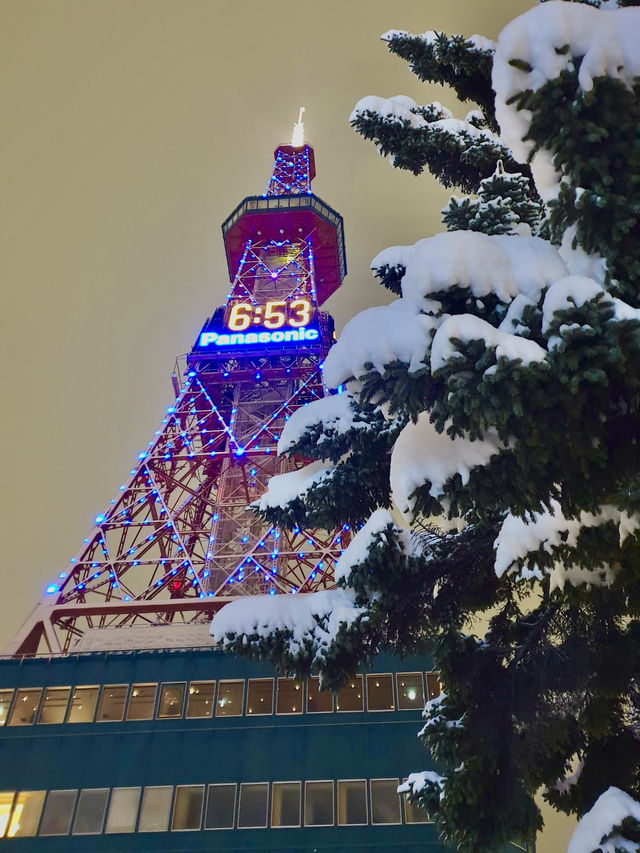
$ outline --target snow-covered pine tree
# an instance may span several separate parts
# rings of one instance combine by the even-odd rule
[[[554,807],[583,816],[569,853],[640,849],[640,698],[640,389],[639,144],[640,10],[605,3],[550,0],[510,23],[495,44],[479,37],[386,33],[389,49],[407,60],[420,79],[445,83],[479,107],[460,122],[438,104],[419,106],[408,98],[366,98],[356,106],[351,123],[400,168],[430,169],[443,184],[503,201],[485,217],[481,197],[465,202],[454,230],[382,252],[371,264],[375,275],[399,297],[388,306],[370,308],[350,320],[324,363],[325,379],[332,388],[346,383],[346,393],[311,403],[292,417],[282,435],[280,451],[313,459],[305,469],[273,479],[256,509],[270,520],[287,526],[309,518],[326,525],[347,521],[361,528],[335,568],[338,589],[312,595],[233,603],[217,614],[211,631],[237,653],[269,658],[300,675],[317,672],[333,687],[380,651],[434,650],[445,693],[427,705],[421,739],[442,770],[409,776],[407,794],[432,812],[443,839],[466,851],[492,851],[508,840],[531,841],[542,822],[533,796],[542,787]],[[518,194],[504,194],[500,182],[518,187]]]

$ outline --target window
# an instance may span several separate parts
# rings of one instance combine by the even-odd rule
[[[430,671],[426,673],[427,695],[427,699],[430,700],[440,695],[442,688],[440,680],[440,671]]]
[[[391,711],[395,709],[393,690],[393,679],[392,675],[385,675],[367,674],[366,678],[367,696],[367,709],[370,711]]]
[[[213,712],[213,701],[215,686],[215,681],[208,682],[191,682],[189,686],[186,718],[202,718],[211,717]]]
[[[138,787],[113,788],[109,807],[109,811],[106,823],[105,833],[135,832],[135,828],[141,789]]]
[[[4,725],[6,721],[12,697],[14,692],[13,689],[7,689],[3,690],[0,690],[0,726]]]
[[[74,688],[68,715],[67,720],[68,723],[79,723],[92,722],[93,720],[99,692],[99,687],[95,686],[78,686]]]
[[[320,690],[320,677],[315,676],[308,678],[307,685],[307,713],[333,712],[333,692],[326,690]]]
[[[199,830],[201,825],[203,803],[204,797],[204,785],[191,785],[189,786],[177,786],[173,814],[173,818],[171,827],[172,831]]]
[[[42,692],[42,688],[17,689],[15,701],[8,722],[8,726],[20,726],[33,724],[35,720]]]
[[[0,838],[3,837],[7,828],[15,793],[13,790],[9,792],[0,792]]]
[[[103,826],[109,789],[85,789],[81,791],[73,827],[73,835],[101,834]]]
[[[157,684],[133,684],[132,686],[126,718],[128,720],[148,720],[153,718],[157,688]]]
[[[32,837],[36,835],[40,817],[45,798],[46,791],[26,791],[18,793],[11,817],[11,819],[7,833],[7,837]]]
[[[397,792],[398,784],[398,778],[394,779],[379,779],[370,781],[371,806],[371,818],[372,824],[401,824],[400,798]]]
[[[143,796],[138,828],[138,832],[148,832],[167,831],[172,800],[173,788],[169,786],[159,786],[155,787],[145,787]]]
[[[398,701],[398,709],[403,710],[423,709],[424,705],[424,696],[422,675],[419,671],[412,673],[396,673],[396,682]]]
[[[271,821],[271,827],[296,827],[300,826],[301,786],[300,782],[274,782],[272,788]]]
[[[277,691],[276,714],[301,714],[303,701],[303,682],[292,678],[277,678]]]
[[[364,710],[363,691],[363,680],[362,675],[357,675],[348,682],[337,694],[337,709],[339,712],[360,711]]]
[[[205,829],[232,829],[234,825],[234,819],[236,792],[236,784],[213,784],[208,786],[208,792],[205,819]]]
[[[104,685],[97,716],[97,721],[121,721],[123,718],[128,689],[128,685]]]
[[[183,683],[166,683],[161,686],[160,698],[158,710],[158,718],[181,718],[183,711],[186,685]]]
[[[65,718],[69,698],[71,691],[71,687],[50,687],[46,689],[38,721],[39,724],[48,724],[63,723]]]
[[[45,836],[68,835],[70,827],[72,815],[76,799],[77,790],[55,790],[49,792],[47,798],[40,828],[39,835]]]
[[[304,820],[305,826],[332,826],[334,822],[334,787],[332,781],[311,781],[305,783],[305,789]]]
[[[216,709],[216,716],[238,716],[242,715],[244,686],[244,681],[240,680],[235,680],[231,681],[219,681],[218,698]]]
[[[407,824],[418,823],[428,823],[432,822],[427,812],[415,803],[411,803],[404,795],[402,798],[404,809],[405,821]]]
[[[253,716],[260,715],[269,715],[273,713],[273,699],[274,679],[249,679],[248,684],[246,713]]]
[[[240,794],[238,824],[238,828],[261,828],[266,827],[267,821],[268,783],[240,784]]]
[[[338,825],[362,825],[367,823],[366,780],[344,780],[338,782]]]

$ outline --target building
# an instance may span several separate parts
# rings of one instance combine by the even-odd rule
[[[60,574],[5,651],[0,667],[0,838],[21,851],[246,851],[433,851],[441,849],[424,813],[399,800],[396,786],[415,760],[415,737],[425,697],[436,695],[440,685],[428,661],[381,658],[336,695],[320,691],[317,678],[302,682],[278,676],[270,667],[241,661],[214,648],[207,632],[212,614],[236,596],[258,594],[303,594],[332,586],[334,564],[350,538],[351,530],[280,530],[267,526],[245,508],[264,491],[270,477],[297,464],[277,457],[277,440],[284,423],[294,409],[325,393],[319,367],[332,341],[332,320],[319,307],[340,284],[346,271],[342,218],[310,190],[315,171],[313,150],[299,138],[276,149],[274,172],[264,195],[245,198],[222,226],[232,286],[225,305],[208,318],[189,355],[173,374],[176,399],[115,497],[65,571]]]

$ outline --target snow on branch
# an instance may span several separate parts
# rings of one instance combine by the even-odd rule
[[[386,306],[378,306],[360,312],[346,324],[338,340],[330,350],[324,362],[323,371],[325,381],[329,387],[336,387],[352,377],[358,378],[368,372],[370,367],[382,374],[387,366],[397,361],[408,364],[408,372],[413,373],[425,368],[424,361],[436,323],[434,319],[419,313],[415,306],[402,299],[398,299]]]
[[[409,531],[398,529],[389,511],[383,508],[376,509],[367,521],[352,540],[339,559],[335,568],[335,581],[344,580],[348,583],[349,575],[354,567],[366,561],[377,538],[379,547],[383,546],[383,541],[380,537],[391,524],[397,539],[397,543],[407,555],[414,555],[419,547],[419,542],[414,542]]]
[[[309,490],[318,485],[332,473],[334,467],[322,461],[316,461],[300,469],[277,475],[270,479],[266,491],[252,506],[261,511],[278,507],[286,507],[289,503],[297,498],[303,499]]]
[[[492,82],[496,97],[496,115],[501,131],[501,139],[521,162],[527,162],[532,150],[532,142],[526,139],[532,117],[530,110],[518,109],[516,101],[519,94],[528,91],[536,91],[549,81],[557,79],[564,71],[578,69],[578,85],[586,92],[592,91],[594,80],[605,76],[620,80],[630,88],[640,73],[640,8],[600,9],[581,3],[568,3],[555,0],[533,8],[510,23],[500,34],[493,62]],[[546,201],[557,194],[559,179],[548,152],[542,151],[533,158],[532,169],[538,191]]]
[[[625,851],[629,853],[640,850],[640,843],[626,839],[622,833],[611,834],[626,820],[630,819],[637,823],[640,822],[640,804],[619,788],[609,787],[597,800],[591,810],[582,817],[573,833],[566,853],[616,853],[616,851]]]
[[[618,527],[620,544],[640,527],[640,516],[633,516],[612,506],[603,506],[597,515],[582,511],[576,519],[566,519],[557,501],[551,501],[551,509],[540,513],[534,513],[530,521],[508,514],[493,545],[496,551],[495,572],[498,577],[508,574],[518,574],[520,578],[525,579],[535,576],[542,580],[543,572],[550,576],[552,588],[563,589],[567,581],[573,585],[584,583],[596,585],[607,585],[613,580],[614,572],[611,566],[587,567],[566,564],[566,549],[574,549],[578,546],[580,534],[585,528],[596,527],[612,522]],[[538,566],[534,561],[541,551],[551,556],[550,565]]]
[[[465,438],[452,438],[445,432],[438,432],[430,420],[427,411],[419,415],[417,423],[410,423],[405,426],[395,443],[391,460],[391,485],[394,502],[403,513],[412,514],[415,506],[415,490],[429,483],[429,495],[437,499],[444,494],[446,482],[459,473],[464,486],[468,483],[473,468],[486,465],[490,458],[503,450],[503,446],[494,431],[488,431],[482,440],[471,441]]]
[[[278,455],[285,454],[295,445],[299,442],[306,430],[315,426],[322,428],[323,433],[332,431],[341,436],[352,429],[370,429],[371,425],[364,419],[356,420],[356,411],[353,406],[353,397],[347,393],[325,397],[311,402],[295,410],[283,428],[278,444]]]

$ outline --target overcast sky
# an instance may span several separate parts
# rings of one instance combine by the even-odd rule
[[[349,273],[339,293],[326,305],[341,327],[353,312],[387,296],[369,275],[369,260],[385,246],[412,242],[440,230],[439,211],[449,196],[428,175],[417,178],[393,169],[348,126],[353,103],[365,95],[407,94],[422,103],[437,99],[454,109],[449,92],[420,84],[402,61],[390,55],[378,36],[389,28],[496,36],[510,18],[535,4],[530,0],[296,0],[230,2],[223,0],[0,0],[0,219],[0,260],[4,292],[1,341],[4,355],[3,478],[0,647],[10,638],[48,584],[65,567],[158,425],[171,396],[169,377],[176,356],[189,349],[204,321],[228,291],[220,223],[244,196],[263,192],[271,170],[273,148],[288,139],[299,105],[306,105],[306,138],[315,148],[317,172],[313,190],[344,216]],[[565,849],[558,839],[540,853]]]

